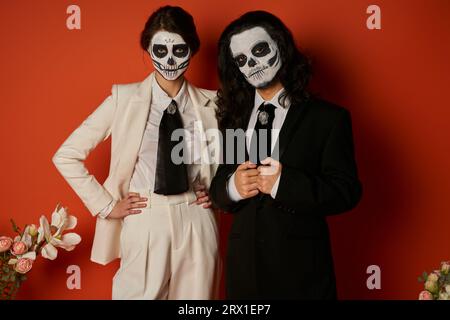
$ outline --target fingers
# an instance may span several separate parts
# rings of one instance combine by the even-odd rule
[[[203,197],[207,195],[207,193],[203,191],[197,191],[195,192],[196,194],[197,199]]]
[[[240,194],[245,198],[248,198],[258,194],[259,190],[258,189],[258,183],[253,183],[251,184],[250,184],[242,186]]]
[[[134,214],[138,214],[142,212],[141,208],[143,208],[147,207],[146,201],[149,200],[145,197],[141,197],[139,193],[133,192],[129,192],[124,200],[125,200],[126,204],[125,203],[124,217],[130,215]]]
[[[130,192],[128,193],[126,198],[133,197],[138,197],[141,195],[138,193],[134,192]]]
[[[253,183],[243,186],[243,190],[249,192],[253,190],[259,189],[258,188],[258,183],[254,182],[256,183]]]
[[[207,192],[205,191],[206,189],[204,185],[200,185],[201,188],[197,189],[199,190],[195,192],[197,200],[192,203],[194,203],[198,205],[202,205],[203,203],[203,207],[206,208],[205,205],[205,204],[209,202],[209,196]]]
[[[257,183],[259,191],[266,194],[270,194],[271,190],[272,190],[273,184],[271,177],[267,176],[259,176],[258,179]]]
[[[246,183],[246,184],[250,184],[255,183],[257,182],[258,176],[254,176],[246,178],[245,177]]]
[[[255,182],[259,185],[263,185],[267,183],[268,183],[270,178],[265,176],[260,176],[257,178],[257,182]]]
[[[277,166],[279,162],[276,160],[270,157],[268,157],[263,160],[261,160],[261,164],[266,165]]]
[[[250,170],[242,171],[238,172],[238,183],[242,185],[246,185],[250,184],[255,183],[257,178],[259,174],[257,169],[248,169]]]
[[[142,210],[128,210],[126,215],[125,216],[131,215],[138,214],[142,212]]]
[[[144,208],[148,205],[145,203],[130,203],[129,205],[128,203],[127,210],[131,209],[140,208]]]
[[[212,207],[212,203],[213,202],[209,201],[203,205],[203,208],[207,209]]]
[[[258,167],[258,171],[260,175],[274,175],[278,173],[281,169],[281,164],[280,162],[269,157],[261,161],[262,165]]]
[[[242,185],[250,185],[248,184],[256,183],[258,178],[258,176],[253,176],[251,177],[245,177],[241,178]]]
[[[257,168],[253,169],[249,169],[245,171],[239,173],[243,176],[246,177],[256,176],[260,173],[259,172]]]
[[[257,195],[259,191],[258,188],[257,179],[259,172],[256,164],[247,161],[239,166],[236,172],[236,184],[240,194],[245,198],[248,198]]]
[[[259,166],[258,169],[259,174],[263,176],[271,175],[275,175],[277,172],[278,167],[274,166]]]
[[[236,171],[240,171],[249,169],[253,169],[257,167],[256,164],[249,162],[251,161],[247,161],[238,166],[238,169],[237,167]]]
[[[195,185],[194,186],[194,191],[202,191],[206,190],[206,186],[202,184],[197,184]]]
[[[147,205],[146,203],[136,202],[130,202],[125,210],[125,215],[123,216],[127,216],[129,215],[142,213],[142,210],[139,209],[147,207]],[[144,198],[140,198],[138,199],[142,199]],[[141,200],[144,201],[146,200]]]
[[[201,204],[209,201],[209,196],[205,196],[201,198],[198,198],[196,202],[197,204]]]
[[[259,191],[258,189],[254,190],[253,190],[246,193],[246,198],[254,197],[254,196],[258,195]]]
[[[132,203],[143,202],[147,201],[147,198],[146,197],[132,196],[127,199],[128,204],[129,203]]]

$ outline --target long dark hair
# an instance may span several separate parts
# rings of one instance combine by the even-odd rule
[[[243,15],[228,25],[220,37],[218,47],[219,54],[218,61],[218,70],[221,86],[218,92],[218,105],[217,116],[221,130],[228,128],[244,128],[253,107],[255,89],[244,78],[232,56],[230,48],[230,41],[232,36],[257,26],[264,28],[278,46],[282,65],[275,78],[280,81],[285,89],[285,94],[280,97],[280,103],[284,104],[287,97],[293,106],[300,104],[309,97],[307,86],[312,73],[309,61],[305,55],[296,47],[294,39],[290,31],[279,18],[270,13],[263,11],[252,11]]]
[[[192,56],[199,50],[200,43],[193,17],[190,14],[180,7],[174,6],[162,6],[150,15],[141,34],[140,42],[142,50],[147,51],[152,38],[155,33],[161,30],[163,30],[181,35],[183,39],[190,48]]]

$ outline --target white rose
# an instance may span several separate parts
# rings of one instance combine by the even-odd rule
[[[449,300],[449,294],[445,292],[441,292],[439,295],[439,300]]]

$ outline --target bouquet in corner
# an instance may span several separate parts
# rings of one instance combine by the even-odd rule
[[[72,232],[66,233],[64,231],[74,229],[78,221],[76,217],[68,214],[66,208],[62,207],[58,204],[51,217],[51,224],[44,215],[40,217],[40,224],[38,228],[35,224],[26,225],[22,231],[11,218],[13,231],[18,235],[13,238],[6,236],[0,236],[0,300],[14,299],[15,296],[22,282],[26,280],[27,273],[31,270],[36,259],[39,254],[43,257],[50,260],[56,259],[58,253],[57,248],[61,248],[70,251],[74,249],[76,245],[80,243],[81,237],[77,234]]]
[[[420,292],[419,296],[419,300],[450,300],[450,261],[445,261],[441,263],[441,270],[435,270],[429,274],[425,272],[418,278],[419,282],[424,282],[424,290]]]

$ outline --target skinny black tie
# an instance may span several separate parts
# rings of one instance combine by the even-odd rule
[[[188,184],[188,178],[186,165],[183,161],[179,164],[175,164],[171,157],[172,150],[180,141],[172,141],[171,138],[173,131],[177,129],[183,129],[183,123],[175,100],[172,100],[171,104],[165,109],[159,128],[159,133],[157,161],[155,176],[155,183],[154,192],[158,194],[169,195],[179,194],[187,191],[189,187]],[[179,157],[182,157],[183,155],[181,150]]]
[[[258,109],[257,119],[254,132],[253,133],[250,145],[250,153],[249,155],[250,161],[259,165],[260,165],[261,161],[262,160],[271,155],[271,132],[275,115],[275,106],[271,104],[265,104],[263,103]]]

